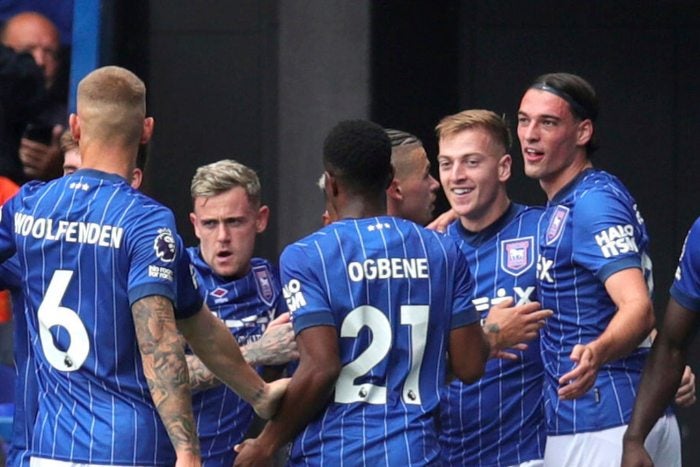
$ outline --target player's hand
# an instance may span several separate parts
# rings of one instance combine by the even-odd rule
[[[523,351],[527,350],[528,346],[527,344],[522,343],[511,346],[509,350],[492,350],[489,357],[499,359],[513,361],[517,361],[520,359],[520,355],[512,351],[514,350]]]
[[[576,344],[570,354],[570,358],[574,363],[574,369],[562,376],[559,380],[559,386],[558,394],[561,399],[575,399],[583,395],[594,385],[601,362],[590,345]]]
[[[452,209],[450,209],[437,217],[437,218],[427,225],[427,228],[430,229],[435,230],[441,233],[444,233],[449,225],[451,223],[458,218],[457,213]]]
[[[503,353],[504,349],[512,349],[523,350],[528,347],[521,345],[539,336],[539,330],[544,326],[545,320],[553,314],[552,310],[542,309],[537,301],[521,305],[512,306],[513,298],[508,298],[492,306],[484,322],[483,329],[491,348],[491,357],[517,359],[517,354],[509,352]]]
[[[695,375],[690,367],[686,365],[680,384],[675,396],[675,404],[680,407],[688,407],[694,404],[696,401]]]
[[[621,467],[653,467],[653,463],[642,442],[636,442],[625,440],[623,442],[623,451]]]
[[[246,345],[244,355],[246,361],[253,365],[280,365],[299,358],[299,354],[291,322],[289,313],[284,313],[272,320],[259,340]]]
[[[62,166],[63,162],[60,147],[60,138],[63,128],[60,124],[53,127],[51,144],[47,145],[25,138],[20,139],[19,158],[23,165],[23,170],[26,177],[30,179],[48,180],[62,176]]]
[[[263,395],[252,405],[257,415],[263,419],[267,420],[273,417],[277,411],[281,399],[286,391],[290,378],[283,378],[266,384],[265,385],[263,391]]]
[[[233,448],[238,453],[233,466],[247,467],[250,466],[268,467],[273,465],[274,450],[270,451],[269,446],[262,446],[260,442],[257,438],[251,438],[245,440]]]

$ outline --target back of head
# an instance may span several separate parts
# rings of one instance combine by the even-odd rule
[[[491,136],[493,142],[502,146],[504,153],[508,151],[512,143],[512,136],[509,128],[504,118],[489,110],[477,109],[471,109],[444,117],[438,124],[435,129],[438,140],[450,137],[468,129],[479,128],[487,131]]]
[[[77,102],[77,113],[80,120],[81,134],[81,139],[87,142],[98,141],[102,144],[113,144],[127,147],[138,145],[142,134],[146,108],[146,91],[144,83],[133,73],[123,68],[114,66],[107,66],[96,70],[87,75],[78,85]]]
[[[191,195],[193,200],[202,197],[212,197],[226,192],[235,187],[240,187],[244,189],[251,204],[256,207],[260,205],[260,197],[261,187],[259,179],[254,170],[234,160],[228,159],[224,159],[198,168],[191,182]]]
[[[386,133],[390,140],[392,147],[392,163],[395,172],[394,177],[400,179],[412,175],[415,168],[410,164],[405,163],[412,160],[408,157],[415,149],[423,147],[422,141],[414,135],[404,131],[393,129],[385,129]]]
[[[326,170],[333,175],[352,193],[372,196],[377,195],[384,196],[384,192],[391,180],[393,175],[391,163],[391,143],[384,129],[375,123],[364,120],[349,120],[340,122],[330,132],[325,140],[323,148],[323,159]]]
[[[537,89],[549,92],[558,96],[567,102],[573,116],[580,120],[588,119],[595,124],[599,111],[599,102],[595,91],[592,85],[580,76],[574,74],[562,72],[543,74],[536,78],[528,89]],[[598,147],[595,131],[586,148],[589,155],[595,151]]]

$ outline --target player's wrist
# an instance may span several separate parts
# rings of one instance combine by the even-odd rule
[[[630,426],[626,431],[623,436],[623,445],[628,446],[636,446],[643,445],[646,437],[646,435],[637,432]]]
[[[500,345],[500,326],[496,323],[491,323],[485,322],[482,327],[482,330],[486,338],[486,341],[489,346],[489,358],[494,358],[498,353],[501,350]]]

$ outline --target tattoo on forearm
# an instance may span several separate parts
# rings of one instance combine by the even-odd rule
[[[161,296],[149,296],[138,301],[131,307],[138,343],[142,358],[144,372],[154,404],[167,431],[175,449],[185,449],[199,455],[199,446],[192,414],[188,372],[182,342],[177,332],[171,301]]]
[[[490,324],[485,324],[483,328],[486,333],[489,333],[496,334],[500,332],[500,326],[496,323],[488,323]]]
[[[193,393],[210,389],[218,386],[222,384],[208,368],[203,364],[199,358],[193,355],[187,355],[187,363],[190,381],[190,388]]]

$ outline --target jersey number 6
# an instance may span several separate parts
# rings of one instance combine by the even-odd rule
[[[49,363],[55,368],[62,371],[74,371],[80,368],[87,358],[89,347],[88,335],[84,325],[75,311],[60,305],[74,271],[62,270],[56,270],[50,282],[44,298],[38,310],[38,317],[42,347],[45,356]],[[58,348],[49,329],[54,326],[64,327],[70,338],[70,346],[64,351]]]

